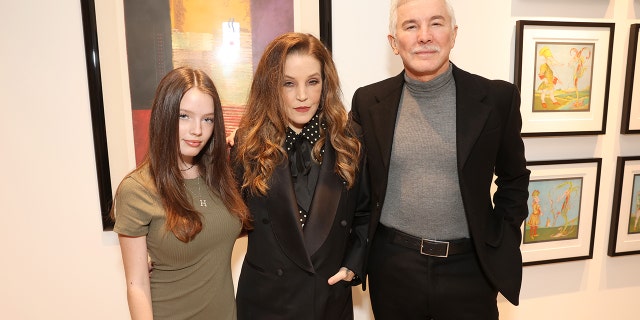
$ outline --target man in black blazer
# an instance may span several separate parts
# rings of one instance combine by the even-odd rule
[[[391,5],[389,42],[395,54],[402,58],[405,70],[397,76],[358,89],[354,94],[351,111],[354,120],[362,125],[369,164],[373,208],[370,229],[371,246],[367,267],[372,308],[376,319],[498,319],[497,297],[498,291],[514,305],[518,304],[522,276],[521,237],[520,225],[528,213],[527,205],[529,176],[521,136],[520,95],[515,85],[503,81],[491,80],[461,70],[449,61],[449,54],[454,45],[457,31],[453,10],[447,0],[394,0]],[[496,189],[492,197],[491,186],[495,175]]]

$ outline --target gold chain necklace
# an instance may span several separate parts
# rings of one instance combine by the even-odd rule
[[[199,175],[197,178],[196,176],[197,184],[197,194],[192,193],[192,196],[196,196],[197,200],[199,200],[200,207],[207,207],[207,199],[203,199],[203,197],[201,191],[201,184],[200,182],[201,178]],[[186,189],[186,181],[183,182],[185,183],[183,183]]]
[[[197,179],[198,189],[198,198],[200,202],[200,207],[207,207],[206,199],[202,199],[202,196],[200,186],[201,177],[199,175]]]

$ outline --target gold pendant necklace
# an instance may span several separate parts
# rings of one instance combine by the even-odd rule
[[[199,175],[197,179],[198,189],[198,198],[200,202],[200,207],[207,207],[206,199],[202,199],[202,196],[200,186],[200,181],[201,179]]]

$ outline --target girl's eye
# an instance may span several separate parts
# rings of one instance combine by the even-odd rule
[[[179,115],[179,119],[188,119],[188,115],[187,115],[183,113],[182,113]]]
[[[204,119],[205,121],[209,123],[213,123],[214,122],[214,118],[212,117],[208,117]]]

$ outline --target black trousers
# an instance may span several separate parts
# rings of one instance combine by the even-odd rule
[[[368,264],[368,276],[370,296],[375,320],[410,320],[414,319],[453,320],[493,320],[498,319],[497,290],[489,284],[479,265],[475,251],[470,251],[445,257],[434,257],[421,254],[418,250],[411,249],[391,242],[390,229],[381,225],[374,236]]]

